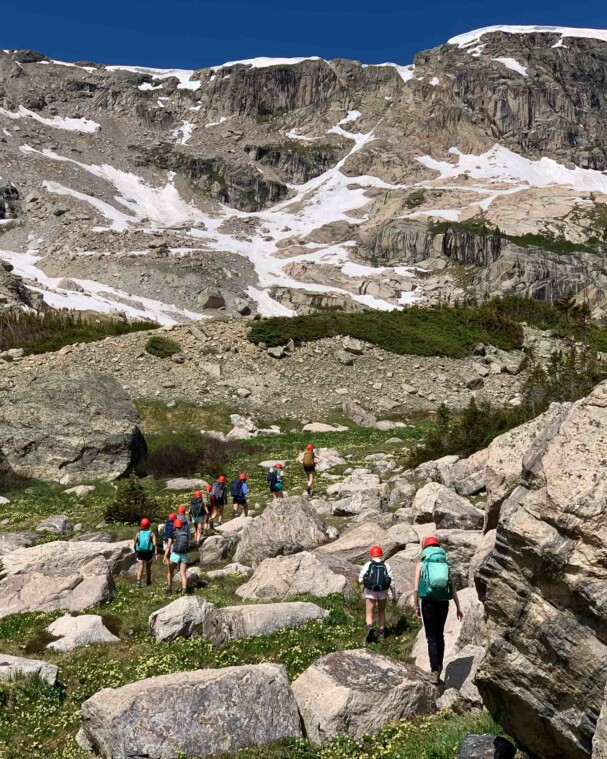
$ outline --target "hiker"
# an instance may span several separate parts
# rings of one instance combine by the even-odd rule
[[[174,530],[172,536],[169,538],[167,547],[164,554],[163,563],[168,567],[166,595],[172,595],[173,591],[173,576],[176,569],[178,569],[181,577],[182,589],[182,594],[187,593],[187,571],[189,540],[189,531],[186,530],[184,522],[179,518],[174,521]]]
[[[206,509],[203,500],[202,491],[196,490],[189,504],[189,517],[194,525],[195,533],[195,540],[199,546],[202,540],[206,517]]]
[[[449,603],[451,599],[455,602],[457,618],[461,623],[464,617],[456,590],[453,586],[445,551],[435,536],[428,536],[423,542],[421,560],[416,566],[414,585],[415,591],[414,600],[418,618],[422,618],[427,643],[433,683],[439,685],[443,665],[445,645],[444,630],[449,610]]]
[[[186,513],[186,507],[183,505],[179,505],[177,511],[177,518],[183,522],[183,527],[187,530],[188,538],[189,540],[190,534],[190,525]]]
[[[166,551],[168,544],[168,539],[172,536],[174,529],[174,523],[178,516],[174,513],[170,513],[164,526],[164,530],[162,534],[163,542],[163,551]]]
[[[303,455],[303,466],[307,481],[306,492],[311,495],[316,470],[317,458],[315,452],[314,444],[308,444]]]
[[[377,605],[379,626],[378,635],[380,639],[385,639],[386,605],[389,593],[391,593],[393,606],[397,603],[396,591],[390,565],[384,562],[382,548],[376,545],[370,549],[370,559],[363,567],[359,575],[358,582],[363,584],[364,589],[363,594],[365,601],[365,612],[367,632],[366,643],[374,642],[376,636],[373,620],[374,610]]]
[[[213,485],[211,493],[215,503],[215,513],[218,519],[218,524],[221,525],[223,517],[223,511],[226,504],[227,497],[226,488],[226,477],[221,474]]]
[[[267,480],[269,484],[270,491],[275,500],[283,497],[283,467],[282,463],[278,462],[271,467],[267,475]]]
[[[241,473],[238,479],[233,480],[231,487],[231,493],[233,500],[233,517],[237,517],[239,506],[242,504],[244,516],[248,516],[248,505],[247,496],[248,492],[247,477],[246,473]]]
[[[206,484],[204,489],[201,493],[201,498],[203,506],[204,512],[204,518],[202,530],[203,536],[207,534],[212,515],[211,498],[211,491],[212,487],[210,484]]]
[[[158,558],[156,536],[151,529],[149,518],[142,518],[140,524],[140,529],[137,533],[134,540],[134,548],[138,562],[136,580],[136,587],[141,588],[144,565],[146,570],[146,586],[152,585],[152,561]]]

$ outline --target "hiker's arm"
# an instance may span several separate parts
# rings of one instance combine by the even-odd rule
[[[464,615],[460,603],[457,592],[455,588],[453,588],[452,593],[456,608],[457,617],[459,621],[463,621]]]
[[[387,573],[391,580],[390,591],[391,589],[392,601],[393,605],[396,605],[397,601],[397,597],[396,586],[393,575],[391,567],[387,564],[386,565]]]
[[[173,541],[172,537],[170,537],[167,543],[167,547],[165,552],[164,555],[163,562],[164,564],[168,564]]]
[[[154,558],[157,559],[158,557],[158,552],[157,539],[155,533],[152,533],[152,539],[154,547]]]
[[[420,616],[419,602],[419,598],[418,591],[420,577],[421,567],[421,563],[417,563],[415,568],[414,589],[414,604],[416,611],[417,615]]]
[[[365,563],[361,570],[359,574],[358,581],[358,583],[362,583],[363,581],[364,576],[366,573],[368,569],[369,562]]]

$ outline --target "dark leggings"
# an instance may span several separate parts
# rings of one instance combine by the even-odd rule
[[[423,598],[421,601],[421,611],[428,648],[430,663],[432,672],[442,671],[445,645],[444,636],[444,629],[448,614],[449,608],[449,601],[435,601]]]

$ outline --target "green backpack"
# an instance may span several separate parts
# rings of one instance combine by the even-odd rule
[[[422,562],[418,592],[419,597],[439,601],[447,601],[452,599],[452,587],[449,568],[445,551],[442,547],[430,546],[423,551],[421,556]]]

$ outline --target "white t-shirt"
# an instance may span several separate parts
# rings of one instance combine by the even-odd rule
[[[377,563],[384,560],[380,560],[374,559],[370,561],[367,561],[361,570],[359,574],[358,582],[362,584],[365,574],[367,573],[373,562]],[[390,565],[386,562],[384,562],[386,569],[388,575],[392,581],[392,587],[394,587],[394,580],[392,572]]]

